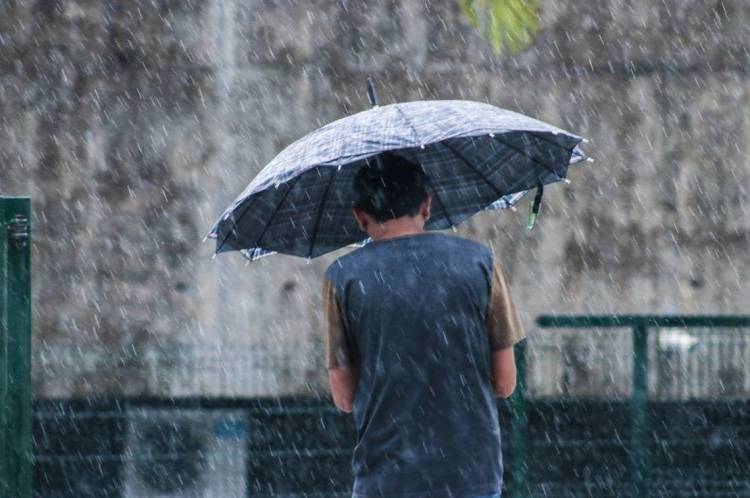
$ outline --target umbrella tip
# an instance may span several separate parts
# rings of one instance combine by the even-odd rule
[[[375,91],[373,79],[369,76],[367,79],[367,89],[368,99],[372,107],[378,106],[378,100],[377,95]]]

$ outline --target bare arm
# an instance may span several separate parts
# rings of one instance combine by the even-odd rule
[[[512,394],[516,386],[516,367],[514,355],[514,344],[524,339],[525,334],[499,262],[495,259],[493,263],[493,270],[490,296],[487,313],[487,325],[489,333],[491,356],[491,379],[493,394],[498,397],[507,398]]]
[[[347,413],[351,413],[353,408],[353,402],[359,377],[359,369],[347,367],[335,367],[328,370],[331,389],[333,400],[338,409]]]
[[[512,346],[505,348],[491,351],[491,370],[493,394],[497,397],[508,398],[513,392],[516,385],[516,366],[514,356],[514,348]]]
[[[324,279],[323,291],[324,301],[324,311],[326,319],[326,362],[333,401],[338,409],[347,413],[351,413],[353,409],[353,402],[359,378],[359,356],[354,343],[348,336],[345,315],[337,296],[336,291],[330,281]]]

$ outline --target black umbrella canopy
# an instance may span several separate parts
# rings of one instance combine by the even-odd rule
[[[429,230],[445,229],[457,225],[480,210],[511,207],[530,190],[566,178],[568,166],[586,158],[579,146],[583,138],[532,118],[481,102],[451,100],[447,101],[419,101],[378,106],[331,123],[294,142],[275,157],[253,180],[217,221],[208,236],[216,239],[216,254],[239,249],[251,260],[274,252],[313,258],[348,245],[366,243],[366,234],[360,231],[351,213],[354,196],[352,181],[358,169],[385,151],[395,153],[421,165],[429,179],[429,190],[433,197],[433,210],[425,228]]]

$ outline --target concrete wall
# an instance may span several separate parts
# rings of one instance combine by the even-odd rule
[[[628,335],[588,334],[585,339],[535,329],[534,318],[541,313],[738,313],[750,311],[749,199],[748,137],[750,8],[744,1],[541,1],[541,30],[533,45],[516,56],[496,56],[468,24],[456,1],[285,1],[119,2],[14,0],[0,6],[0,193],[33,197],[34,387],[37,397],[100,393],[257,395],[325,390],[319,293],[321,272],[342,251],[308,262],[276,255],[247,265],[238,253],[211,259],[212,243],[200,241],[222,210],[278,151],[306,132],[329,121],[366,108],[365,78],[375,77],[382,103],[416,99],[457,98],[485,101],[537,117],[590,138],[588,150],[597,161],[571,170],[572,184],[549,187],[538,228],[525,230],[526,210],[483,213],[460,228],[457,233],[493,245],[500,254],[534,352],[532,383],[540,393],[558,393],[560,350],[583,340],[585,353],[572,369],[583,372],[579,386],[627,392]]]

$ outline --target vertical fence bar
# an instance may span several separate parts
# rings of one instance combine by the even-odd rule
[[[0,379],[2,384],[0,413],[2,411],[2,456],[0,460],[0,496],[11,498],[26,498],[31,496],[32,460],[31,433],[31,345],[30,248],[29,233],[30,199],[18,197],[0,197],[0,218],[2,223],[0,237],[0,315],[1,368]]]
[[[8,394],[8,381],[7,377],[8,365],[7,333],[8,329],[7,318],[8,307],[7,298],[7,252],[8,242],[5,212],[6,203],[4,198],[0,196],[0,496],[7,496],[9,492],[9,479],[11,475],[8,469],[8,453],[9,446],[8,437],[9,427],[6,410]]]
[[[527,426],[526,399],[527,393],[526,378],[527,356],[527,341],[521,341],[514,348],[517,372],[517,384],[515,392],[510,399],[512,416],[510,440],[511,446],[511,460],[510,464],[511,478],[510,494],[511,498],[523,498],[528,496],[528,485],[527,481],[528,469]]]
[[[632,497],[644,497],[648,495],[648,470],[649,466],[648,457],[648,355],[648,327],[644,321],[634,323],[632,328],[633,342],[633,389],[631,401],[631,423],[630,464],[632,491]]]
[[[649,449],[650,438],[648,403],[648,345],[649,327],[655,327],[658,334],[659,328],[670,327],[688,328],[695,327],[750,327],[750,315],[540,315],[536,321],[541,328],[564,328],[631,327],[633,349],[632,394],[630,405],[631,425],[630,450],[631,496],[637,498],[649,496],[649,483],[650,456]],[[714,356],[718,349],[712,346],[714,338],[709,335],[707,353],[709,360],[700,363],[701,378],[705,378],[707,373],[715,370],[715,365],[719,360]],[[700,393],[704,395],[715,390],[716,386],[710,386],[703,383]]]

